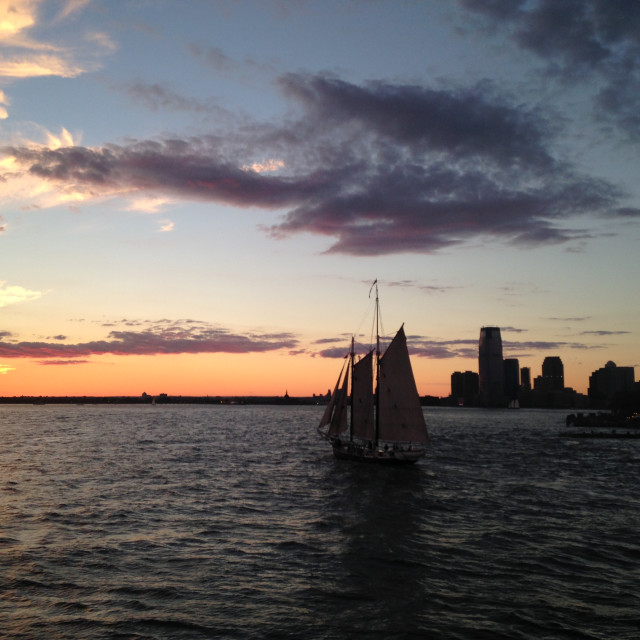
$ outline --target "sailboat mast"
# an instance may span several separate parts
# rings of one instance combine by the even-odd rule
[[[351,378],[350,385],[350,410],[349,433],[349,440],[353,442],[353,432],[354,428],[353,419],[354,397],[354,375],[355,353],[354,337],[352,336],[351,344],[350,357],[350,366],[349,364]]]
[[[380,427],[380,395],[379,391],[380,385],[380,346],[379,323],[379,304],[377,280],[374,283],[376,288],[375,311],[376,333],[376,380],[375,403],[375,434],[374,445],[377,449],[379,439]]]

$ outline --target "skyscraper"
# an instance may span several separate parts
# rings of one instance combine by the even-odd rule
[[[542,366],[542,376],[537,377],[535,381],[535,389],[541,391],[560,391],[564,389],[564,373],[563,364],[561,358],[556,356],[549,356],[544,359]]]
[[[501,335],[499,327],[482,327],[480,332],[479,347],[479,387],[481,403],[487,406],[505,406],[505,383]]]
[[[531,373],[529,367],[521,367],[521,384],[523,388],[527,390],[531,390]]]
[[[520,372],[518,359],[508,358],[503,361],[504,365],[505,387],[505,391],[508,401],[516,400],[518,397],[520,385]]]
[[[478,374],[470,371],[463,372],[454,372],[451,376],[451,395],[458,404],[469,405],[476,403],[478,398]]]
[[[593,407],[607,407],[618,393],[632,390],[635,380],[635,376],[634,367],[619,367],[612,361],[608,361],[604,367],[593,372],[589,378],[589,384],[588,393],[590,402]]]

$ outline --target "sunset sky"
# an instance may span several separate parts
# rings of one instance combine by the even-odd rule
[[[452,371],[476,370],[480,326],[501,326],[505,354],[540,376],[544,356],[561,356],[567,385],[585,393],[590,373],[611,359],[621,366],[640,365],[640,3],[635,0],[253,0],[54,0],[0,0],[0,395],[236,394],[267,395],[325,393],[335,382],[351,333],[369,342],[372,281],[379,280],[384,332],[391,335],[404,322],[420,393],[448,396]]]

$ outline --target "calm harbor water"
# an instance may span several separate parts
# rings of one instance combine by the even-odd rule
[[[321,407],[207,406],[0,406],[0,638],[287,638],[453,638],[571,638],[634,639],[640,637],[640,440],[569,440],[558,437],[565,412],[425,409],[432,441],[427,458],[410,468],[383,468],[334,460],[327,444],[314,433]]]

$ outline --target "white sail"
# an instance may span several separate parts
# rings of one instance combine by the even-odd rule
[[[404,330],[402,326],[382,357],[379,364],[380,369],[378,382],[379,404],[379,440],[386,441],[424,443],[428,442],[428,434],[410,361]]]
[[[357,363],[353,365],[352,380],[352,432],[354,437],[369,440],[373,440],[375,436],[374,417],[373,408],[374,404],[373,387],[373,351],[371,351]]]

